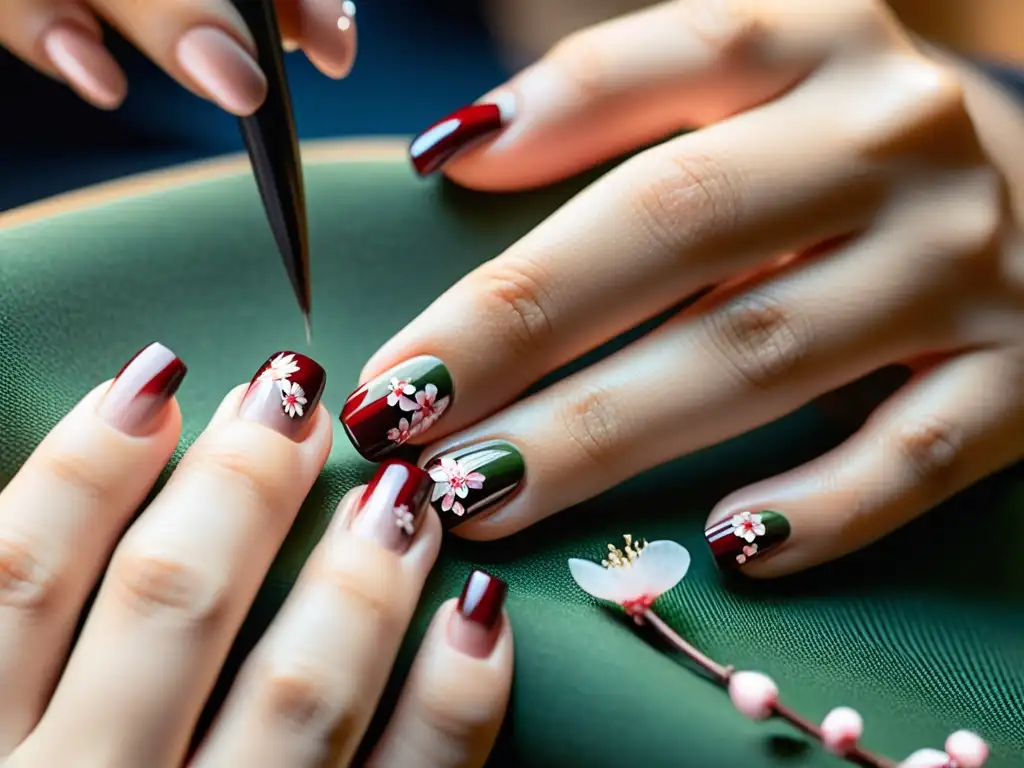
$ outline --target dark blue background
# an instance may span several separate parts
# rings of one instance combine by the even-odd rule
[[[181,88],[113,33],[107,32],[111,48],[128,73],[131,93],[123,107],[115,113],[104,113],[80,102],[66,87],[32,71],[4,51],[0,51],[0,203],[1,210],[68,190],[136,172],[243,149],[235,119]],[[319,74],[299,52],[287,56],[289,76],[301,138],[313,138],[415,133],[449,111],[475,99],[508,76],[474,7],[468,3],[397,0],[364,0],[358,3],[360,49],[356,66],[349,78],[338,83]]]

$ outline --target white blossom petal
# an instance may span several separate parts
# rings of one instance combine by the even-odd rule
[[[907,759],[900,763],[899,768],[947,768],[950,764],[950,758],[947,753],[934,749],[926,748],[917,751],[910,755]]]
[[[613,568],[609,569],[591,561],[574,558],[567,561],[572,576],[578,586],[593,597],[612,602],[619,603],[628,598],[623,588],[623,574],[627,569]]]
[[[688,550],[677,542],[669,540],[660,540],[648,544],[642,551],[641,555],[633,565],[624,569],[634,571],[634,582],[631,588],[638,593],[629,597],[649,596],[655,598],[675,587],[687,573],[691,560]]]

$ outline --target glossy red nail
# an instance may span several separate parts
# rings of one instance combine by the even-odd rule
[[[481,570],[474,570],[467,579],[448,627],[449,641],[454,648],[474,657],[485,658],[491,654],[500,634],[498,630],[508,589],[505,582]]]
[[[427,498],[432,486],[430,476],[417,466],[401,460],[388,460],[380,465],[361,497],[351,529],[355,535],[374,541],[387,549],[401,553],[409,547],[427,506]]]
[[[139,436],[149,433],[155,419],[178,389],[187,372],[186,365],[170,350],[161,344],[154,342],[143,348],[125,364],[115,378],[100,404],[98,410],[100,417],[119,430],[128,434]]]
[[[307,433],[307,425],[315,412],[326,383],[326,373],[318,363],[305,355],[288,351],[282,351],[270,357],[256,372],[242,401],[239,412],[241,418],[259,422],[293,440],[300,441]]]
[[[432,125],[413,140],[409,149],[410,158],[417,173],[423,177],[438,170],[455,155],[465,149],[496,134],[510,122],[513,111],[511,107],[502,103],[487,103],[468,106],[454,112]]]

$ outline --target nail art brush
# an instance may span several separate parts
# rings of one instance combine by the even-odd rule
[[[258,63],[268,79],[268,90],[265,102],[252,116],[240,118],[240,128],[251,162],[257,185],[269,223],[305,322],[307,343],[311,341],[310,311],[311,301],[307,217],[299,145],[291,98],[285,71],[282,42],[273,0],[232,0],[254,37],[258,53]]]

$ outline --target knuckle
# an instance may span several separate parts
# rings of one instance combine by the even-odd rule
[[[644,158],[637,168],[639,181],[634,183],[628,197],[634,217],[648,238],[667,253],[677,254],[691,243],[705,240],[717,232],[730,232],[738,222],[740,197],[729,174],[720,162],[709,156],[691,154],[683,157],[674,157],[669,162]]]
[[[553,332],[553,311],[544,287],[546,280],[544,273],[534,262],[521,258],[507,258],[489,265],[482,274],[483,287],[479,294],[485,303],[485,315],[496,318],[505,339],[519,353],[532,354],[544,349]]]
[[[258,676],[256,687],[261,693],[260,697],[264,702],[267,716],[274,721],[283,721],[296,728],[305,730],[325,728],[331,719],[332,706],[329,681],[334,677],[328,670],[286,661],[270,661],[263,665]]]
[[[272,460],[270,456],[264,456],[260,451],[246,450],[240,447],[223,446],[204,450],[201,455],[194,456],[189,471],[196,466],[212,476],[213,480],[239,490],[254,506],[279,509],[288,507],[289,483],[286,479],[289,472],[297,472],[297,467],[286,467],[287,463]]]
[[[43,475],[71,488],[79,495],[91,501],[100,501],[108,495],[108,480],[104,473],[100,472],[90,457],[82,454],[60,450],[50,450],[40,453],[39,458]]]
[[[396,564],[393,553],[363,548],[360,552],[350,551],[346,557],[324,558],[314,562],[314,579],[330,586],[342,599],[355,605],[355,612],[382,637],[403,630],[409,609],[406,601],[402,598],[406,591],[401,583],[402,571]]]
[[[41,558],[32,545],[22,540],[0,535],[0,606],[6,606],[34,612],[38,612],[50,604],[58,591],[58,580],[56,574],[44,567]]]
[[[963,430],[947,420],[933,416],[917,417],[896,427],[891,442],[892,448],[900,464],[910,472],[912,478],[917,484],[932,488],[938,492],[945,488],[956,487],[956,468],[964,443]]]
[[[572,393],[561,407],[560,414],[567,438],[588,461],[600,468],[609,465],[620,452],[628,428],[614,402],[614,397],[611,392],[597,387],[587,387]]]
[[[227,590],[220,588],[200,569],[178,559],[129,550],[118,555],[113,565],[114,591],[127,607],[140,616],[151,616],[159,614],[171,614],[188,624],[205,625],[216,624],[226,608]]]
[[[770,389],[799,367],[807,357],[811,344],[811,326],[778,302],[762,295],[751,293],[732,300],[720,308],[702,316],[703,332],[702,336],[713,353],[739,374],[744,382],[758,389]]]

